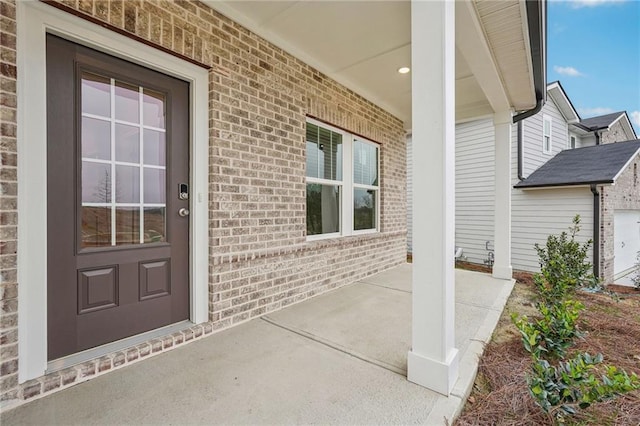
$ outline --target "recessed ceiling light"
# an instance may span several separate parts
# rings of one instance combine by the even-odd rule
[[[402,67],[397,70],[397,71],[402,74],[406,74],[410,72],[410,68],[408,67]]]

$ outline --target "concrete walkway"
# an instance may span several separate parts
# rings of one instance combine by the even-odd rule
[[[411,320],[411,265],[407,264],[249,322],[18,407],[0,415],[1,425],[28,424],[389,424],[417,424],[442,425],[461,409],[471,388],[484,342],[488,341],[513,286],[513,282],[496,280],[485,274],[456,270],[456,343],[460,353],[460,377],[451,396],[445,397],[406,381],[406,356],[410,348]]]

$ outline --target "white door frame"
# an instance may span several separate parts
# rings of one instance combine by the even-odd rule
[[[208,71],[195,65],[40,2],[32,1],[17,1],[18,125],[17,143],[18,157],[18,257],[17,261],[19,306],[18,311],[19,383],[44,375],[47,367],[47,183],[46,100],[46,34],[51,33],[104,52],[185,80],[190,83],[190,177],[191,181],[190,222],[190,320],[194,323],[207,322],[208,316]]]

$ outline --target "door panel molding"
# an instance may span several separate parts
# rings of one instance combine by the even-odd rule
[[[18,46],[17,50],[18,74],[18,212],[19,218],[18,233],[19,331],[19,367],[19,383],[44,375],[47,367],[47,275],[46,152],[46,94],[45,79],[46,75],[45,46],[46,33],[54,34],[83,45],[187,81],[190,85],[190,177],[192,184],[190,207],[190,320],[195,323],[207,322],[208,316],[207,294],[209,253],[208,240],[208,72],[201,68],[40,2],[17,2]]]

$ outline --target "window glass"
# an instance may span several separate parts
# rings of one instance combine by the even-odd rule
[[[82,112],[107,118],[111,117],[111,86],[109,78],[86,72],[83,72],[81,77],[82,107]]]
[[[307,164],[307,177],[342,181],[342,135],[325,128],[315,125],[311,123],[307,123],[307,138],[306,142]]]
[[[115,119],[126,121],[132,123],[140,123],[139,106],[139,87],[118,81],[115,82]]]
[[[82,142],[81,140],[83,157],[92,159],[111,160],[111,125],[109,121],[107,121],[86,117],[82,117]]]
[[[134,163],[139,163],[140,139],[140,131],[139,127],[121,124],[115,124],[115,155],[116,161]]]
[[[164,129],[165,127],[164,95],[147,89],[143,89],[143,122],[145,126],[149,126]]]
[[[376,208],[377,190],[357,188],[354,191],[354,230],[359,230],[374,229],[377,227],[376,218]]]
[[[547,153],[551,152],[551,134],[552,128],[551,124],[552,124],[551,118],[547,117],[543,117],[543,151]]]
[[[307,235],[316,235],[340,232],[340,186],[325,185],[314,183],[307,183],[307,193],[306,197],[307,205],[306,219],[307,223]]]
[[[371,144],[356,140],[354,143],[354,183],[359,184],[376,186],[378,183],[378,148]]]
[[[306,224],[308,237],[328,235],[352,235],[357,231],[370,232],[378,230],[378,206],[380,197],[379,176],[380,149],[379,145],[327,125],[310,120],[306,124]]]
[[[319,127],[307,122],[306,135],[306,176],[308,177],[319,178],[318,171],[318,128]]]
[[[82,247],[96,247],[150,243],[165,241],[166,217],[166,102],[165,95],[145,88],[86,72],[81,72],[81,155],[82,159],[81,172],[82,216],[81,241]]]

